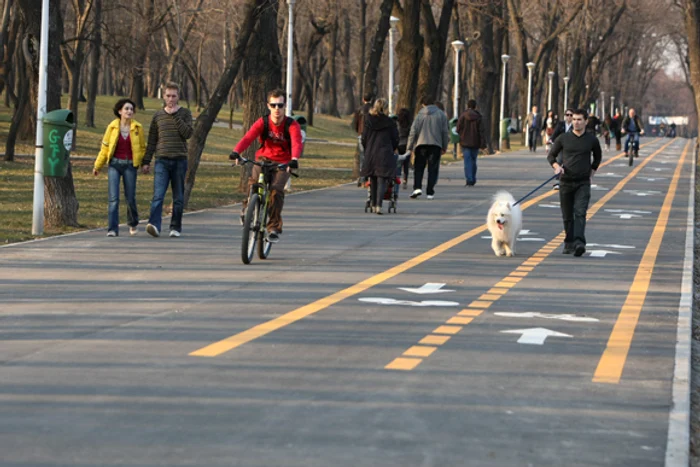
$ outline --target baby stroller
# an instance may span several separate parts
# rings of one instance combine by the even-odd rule
[[[397,164],[395,176],[389,179],[387,185],[383,200],[389,202],[389,205],[387,209],[387,214],[392,212],[397,213],[397,203],[399,191],[401,185],[402,163],[408,155],[408,154],[399,155],[397,159]],[[369,212],[371,209],[371,201],[370,182],[366,180],[365,185],[367,188],[367,199],[365,205],[365,212]]]

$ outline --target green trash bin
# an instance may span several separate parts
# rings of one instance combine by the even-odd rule
[[[501,134],[503,139],[502,144],[503,149],[510,149],[510,141],[509,128],[511,120],[510,118],[504,118],[501,122]]]
[[[307,125],[307,121],[305,117],[300,115],[293,115],[291,118],[298,122],[301,128],[302,143],[305,143],[306,137]]]
[[[450,133],[450,142],[454,144],[458,144],[460,140],[459,135],[457,132],[457,125],[458,119],[459,118],[455,117],[449,121]]]
[[[70,151],[73,141],[74,115],[70,110],[60,109],[46,113],[43,118],[43,154],[44,176],[53,177],[66,177],[69,161]]]

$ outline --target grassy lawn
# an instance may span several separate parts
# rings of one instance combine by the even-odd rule
[[[33,160],[18,158],[16,162],[0,162],[0,217],[3,221],[0,227],[0,243],[8,243],[31,239],[33,183]],[[293,190],[297,191],[337,185],[351,181],[351,171],[323,170],[327,168],[352,168],[354,148],[317,142],[308,142],[301,164],[300,178],[294,179]],[[84,229],[107,227],[107,171],[103,170],[97,178],[91,175],[93,160],[73,159],[73,177],[79,204],[79,220],[82,228],[45,229],[45,237]],[[195,210],[231,204],[241,200],[242,195],[237,191],[240,169],[225,166],[201,164],[198,169],[196,183],[187,210]],[[96,114],[96,128],[89,128],[79,123],[77,130],[77,147],[73,155],[94,158],[98,153],[104,130],[113,119],[112,107],[118,98],[107,96],[100,96],[97,101]],[[220,121],[225,127],[216,126],[211,130],[202,157],[203,161],[224,162],[234,145],[242,135],[241,130],[228,129],[229,109],[224,107],[220,113]],[[357,139],[350,127],[350,117],[341,119],[323,115],[315,115],[315,127],[308,127],[308,137],[338,141],[353,142]],[[141,219],[147,218],[153,183],[153,175],[139,175],[137,185],[137,202]],[[137,112],[135,118],[147,128],[154,113],[161,105],[157,99],[145,99],[146,110]],[[12,113],[11,109],[0,106],[0,141],[6,141]],[[17,143],[16,154],[34,154],[34,139]],[[235,112],[233,118],[234,123],[241,124],[242,112]],[[84,119],[85,107],[84,102],[79,109],[78,121]],[[120,220],[126,220],[125,206],[122,201]],[[67,107],[67,96],[63,103]]]

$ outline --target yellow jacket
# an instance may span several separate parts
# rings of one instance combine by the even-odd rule
[[[109,162],[115,152],[117,143],[120,136],[120,119],[114,119],[108,126],[103,138],[101,150],[95,161],[94,169],[99,170]],[[145,154],[146,144],[146,137],[142,125],[136,121],[132,119],[130,130],[131,145],[132,149],[134,167],[139,167]]]

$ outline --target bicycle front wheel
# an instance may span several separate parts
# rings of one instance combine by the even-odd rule
[[[269,255],[272,245],[272,243],[268,241],[266,234],[266,228],[268,217],[266,210],[261,209],[262,213],[259,232],[258,233],[258,242],[257,247],[258,257],[261,259],[266,259]]]
[[[259,212],[260,210],[260,199],[258,194],[251,194],[245,215],[242,235],[241,258],[244,264],[250,264],[254,256],[257,242],[257,235],[260,228]]]

